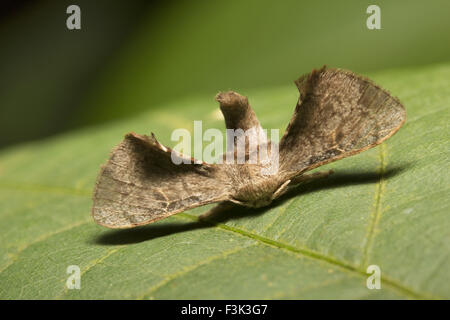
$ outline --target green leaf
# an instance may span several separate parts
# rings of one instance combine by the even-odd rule
[[[336,171],[332,177],[304,185],[269,208],[256,211],[237,211],[221,218],[216,225],[200,224],[196,217],[209,207],[198,208],[140,228],[125,230],[110,230],[96,225],[90,217],[91,193],[100,164],[105,161],[111,148],[118,143],[126,132],[148,133],[152,130],[165,145],[173,145],[169,135],[174,128],[192,128],[193,120],[204,120],[204,127],[224,128],[223,121],[217,118],[217,106],[212,97],[194,97],[167,104],[157,110],[132,119],[75,132],[5,150],[0,155],[0,298],[63,298],[67,299],[90,298],[255,298],[367,298],[371,299],[450,298],[448,267],[450,263],[450,234],[448,188],[449,139],[450,65],[439,65],[418,69],[390,71],[371,75],[374,80],[400,98],[407,110],[408,121],[397,134],[381,145],[362,154],[327,165]],[[264,127],[285,129],[298,97],[293,84],[286,87],[246,92]],[[378,265],[381,270],[381,290],[369,290],[366,286],[368,265]],[[67,268],[71,264],[81,268],[81,290],[66,289]]]

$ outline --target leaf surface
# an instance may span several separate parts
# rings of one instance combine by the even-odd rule
[[[359,155],[330,164],[318,170],[334,168],[335,174],[326,179],[302,185],[269,208],[253,211],[230,212],[220,218],[216,225],[200,224],[196,217],[210,207],[204,207],[179,214],[150,225],[130,230],[110,230],[96,225],[90,217],[91,193],[100,164],[106,160],[110,150],[131,130],[146,135],[152,130],[164,145],[174,146],[169,135],[178,127],[192,130],[193,120],[203,120],[203,128],[224,128],[223,120],[217,116],[218,106],[211,97],[194,97],[170,103],[156,110],[133,118],[3,150],[0,155],[0,299],[150,298],[155,299],[239,299],[306,298],[371,299],[450,298],[448,267],[450,263],[449,182],[449,141],[450,65],[437,65],[418,69],[388,71],[371,75],[374,80],[402,101],[407,111],[407,122],[397,134],[381,145]],[[245,92],[264,128],[279,128],[282,134],[292,114],[298,96],[295,85],[285,87]],[[369,290],[366,286],[368,265],[378,265],[381,270],[381,290]],[[68,265],[78,265],[81,270],[81,290],[66,289]]]

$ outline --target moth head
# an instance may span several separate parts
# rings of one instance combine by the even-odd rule
[[[237,192],[235,196],[230,199],[230,201],[243,206],[255,208],[263,207],[269,205],[271,202],[282,194],[286,188],[289,181],[283,182],[278,181],[278,179],[271,180],[267,179],[259,182],[246,185],[240,188]]]

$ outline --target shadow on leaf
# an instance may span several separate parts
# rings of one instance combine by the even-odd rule
[[[211,224],[198,222],[197,221],[185,223],[165,222],[161,221],[150,225],[132,228],[133,229],[110,230],[105,232],[93,239],[93,244],[108,245],[120,245],[137,243],[173,234],[204,228],[211,227]]]

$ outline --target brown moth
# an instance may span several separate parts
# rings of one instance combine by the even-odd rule
[[[267,205],[300,182],[329,175],[330,171],[305,174],[305,172],[320,166],[361,152],[378,145],[398,131],[406,119],[406,112],[401,103],[386,91],[369,80],[348,71],[324,67],[301,77],[295,82],[300,92],[300,97],[286,131],[279,143],[279,168],[276,175],[263,175],[261,169],[268,164],[233,163],[209,164],[194,160],[191,164],[174,164],[171,158],[172,150],[160,144],[153,134],[148,136],[129,133],[119,145],[114,148],[107,163],[103,165],[97,179],[93,199],[92,216],[98,224],[111,228],[127,228],[151,223],[183,211],[211,203],[220,203],[202,217],[234,206],[261,207]],[[256,133],[262,130],[258,120],[246,98],[234,92],[227,92],[216,95],[228,129],[256,129]],[[259,148],[265,143],[271,151],[276,142],[260,140]]]

